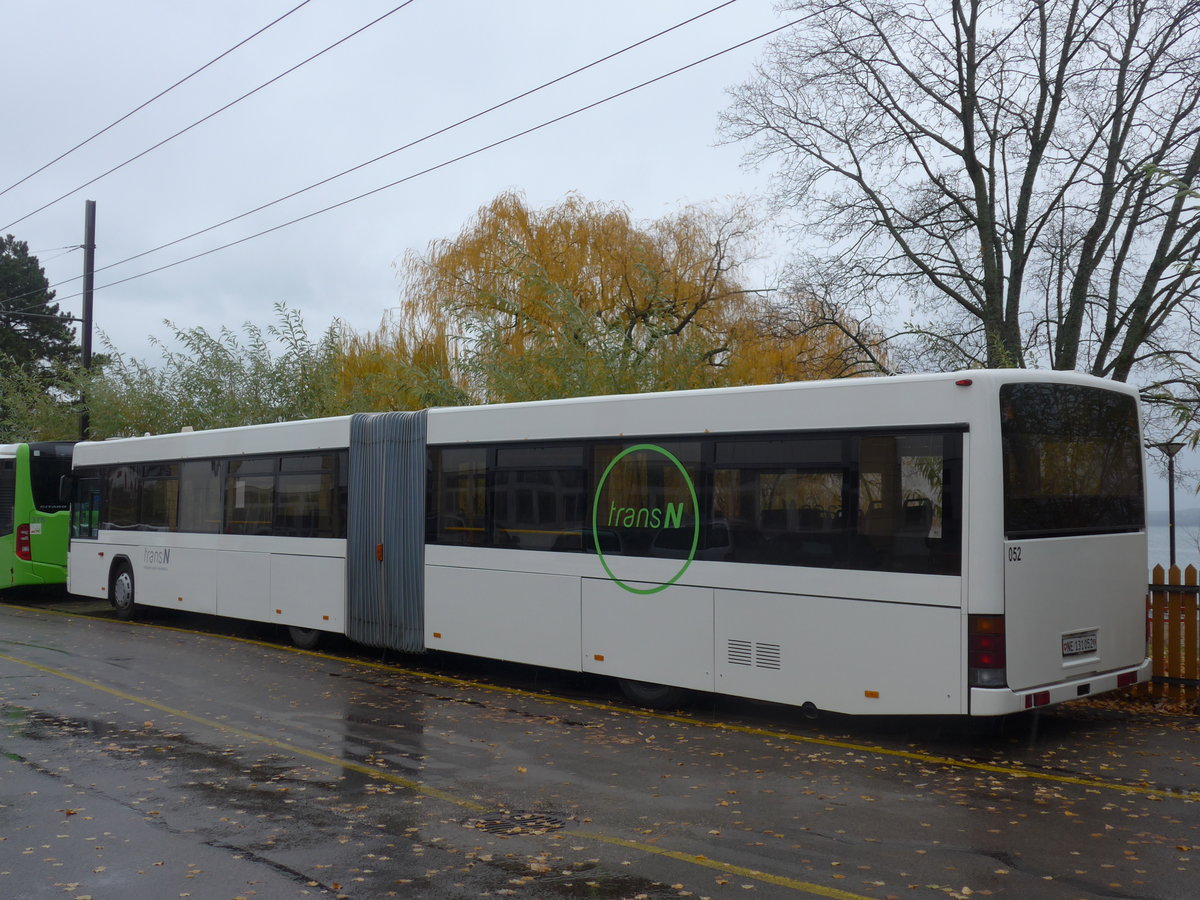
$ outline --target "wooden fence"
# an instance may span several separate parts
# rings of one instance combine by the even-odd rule
[[[1181,572],[1178,566],[1173,566],[1167,571],[1160,565],[1154,567],[1149,586],[1147,605],[1149,641],[1149,654],[1153,661],[1153,681],[1136,686],[1134,690],[1140,696],[1192,704],[1200,700],[1200,589],[1197,585],[1197,569],[1191,565]]]

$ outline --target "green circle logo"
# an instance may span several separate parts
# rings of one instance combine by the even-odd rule
[[[602,566],[610,579],[625,590],[635,594],[648,595],[663,591],[678,581],[693,561],[698,546],[700,529],[699,505],[694,485],[686,469],[677,457],[665,448],[651,444],[638,444],[627,448],[617,455],[607,466],[597,486],[593,500],[592,524],[594,545]],[[600,497],[609,475],[623,458],[640,451],[646,451],[663,456],[677,469],[686,484],[694,512],[692,542],[687,556],[679,570],[666,582],[651,588],[636,588],[622,581],[611,569],[602,551],[597,519],[600,503]],[[663,521],[670,521],[671,513],[669,508]],[[677,516],[682,517],[682,509]]]

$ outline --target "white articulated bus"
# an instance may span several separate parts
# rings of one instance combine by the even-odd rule
[[[1005,370],[774,385],[375,414],[77,444],[68,588],[75,594],[109,598],[123,617],[138,603],[282,624],[303,644],[323,632],[339,632],[365,644],[407,651],[441,650],[617,677],[630,697],[647,704],[675,703],[683,691],[713,692],[850,713],[999,715],[1107,691],[1146,679],[1146,547],[1142,437],[1136,391],[1126,386],[1070,373]]]

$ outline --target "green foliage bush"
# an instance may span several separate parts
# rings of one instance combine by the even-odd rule
[[[92,439],[170,432],[189,425],[198,430],[324,416],[344,411],[335,408],[336,370],[340,354],[341,330],[337,322],[318,338],[310,336],[298,311],[277,303],[275,323],[265,328],[247,322],[239,333],[224,327],[216,335],[201,327],[183,328],[168,321],[173,343],[151,338],[162,354],[156,363],[131,358],[112,347],[90,374],[61,371],[49,391],[42,382],[8,366],[0,375],[0,394],[5,418],[0,424],[0,438],[7,441],[77,439],[83,398],[87,397]]]

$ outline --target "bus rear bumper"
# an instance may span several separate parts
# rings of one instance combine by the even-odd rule
[[[1031,689],[1018,691],[1006,688],[970,688],[969,714],[975,716],[999,716],[1092,696],[1134,684],[1149,681],[1151,677],[1151,660],[1146,658],[1137,666]]]

